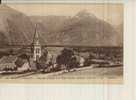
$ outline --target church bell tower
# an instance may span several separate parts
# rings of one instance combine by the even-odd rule
[[[32,53],[33,61],[38,61],[41,56],[41,45],[39,41],[39,34],[37,32],[37,23],[35,26],[35,31],[32,45]]]

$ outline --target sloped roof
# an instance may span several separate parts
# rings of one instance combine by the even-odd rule
[[[11,63],[13,63],[17,60],[17,56],[5,56],[0,59],[0,64]]]

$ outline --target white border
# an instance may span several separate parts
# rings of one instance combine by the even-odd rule
[[[2,0],[2,3],[28,3],[26,4],[31,3],[37,3],[35,4],[40,3],[123,3],[129,1],[127,0]]]
[[[61,84],[60,85],[50,84],[51,85],[43,84],[28,84],[1,84],[0,87],[0,99],[3,100],[136,100],[136,75],[136,60],[135,62],[136,52],[135,54],[136,48],[135,44],[136,42],[136,17],[136,4],[135,0],[134,1],[130,1],[125,4],[125,13],[124,22],[125,20],[124,29],[124,53],[125,77],[125,81],[124,85],[111,85],[107,84],[103,85],[96,85],[92,84],[84,85],[73,85],[69,84],[65,85]]]

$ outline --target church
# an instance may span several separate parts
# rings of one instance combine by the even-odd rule
[[[47,50],[47,47],[46,49],[41,47],[43,46],[41,45],[39,39],[40,41],[39,36],[39,35],[37,31],[37,26],[36,24],[35,31],[33,39],[31,46],[31,53],[29,61],[30,62],[30,66],[32,70],[37,70],[38,69],[45,68],[50,64],[48,63],[52,63],[52,61],[56,62],[55,61],[54,59],[55,59],[51,53]]]
[[[31,47],[31,56],[34,62],[35,60],[35,62],[38,61],[42,54],[41,43],[40,45],[39,38],[39,34],[37,32],[37,24],[36,26],[33,40]]]
[[[29,54],[30,57],[29,60],[31,70],[37,70],[38,66],[39,67],[38,63],[40,62],[40,59],[42,55],[42,45],[40,43],[39,39],[39,35],[37,31],[37,25],[36,23],[35,30],[35,31],[33,39],[31,46],[31,50]]]

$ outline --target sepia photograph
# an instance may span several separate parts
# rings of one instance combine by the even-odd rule
[[[78,84],[87,83],[108,83],[123,84],[123,68],[124,70],[123,61],[123,27],[124,23],[123,16],[124,13],[123,8],[124,8],[123,4],[117,3],[101,3],[79,4],[72,4],[67,4],[1,4],[0,7],[0,82],[11,82],[16,83],[20,82],[27,83],[27,82],[32,83],[80,83]]]

